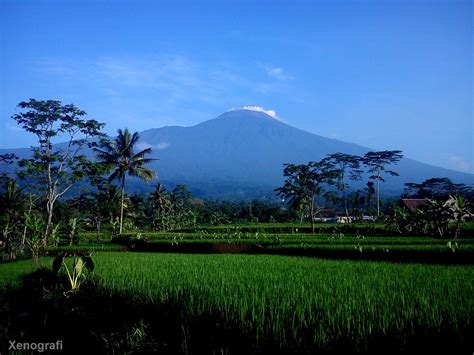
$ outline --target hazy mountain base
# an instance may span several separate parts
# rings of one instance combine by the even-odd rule
[[[166,127],[151,129],[140,133],[139,148],[151,147],[153,151],[151,156],[159,159],[148,166],[158,172],[159,181],[169,188],[177,184],[186,183],[195,196],[203,198],[241,199],[274,197],[273,189],[281,185],[284,180],[282,172],[284,163],[306,163],[311,160],[319,160],[329,153],[341,152],[361,156],[372,149],[354,144],[327,138],[298,129],[275,119],[262,112],[243,110],[229,111],[216,118],[191,127]],[[393,169],[401,175],[395,177],[387,176],[381,187],[381,196],[395,196],[400,195],[405,182],[420,182],[431,177],[446,177],[457,183],[474,184],[474,175],[433,166],[404,157]],[[127,181],[129,193],[151,192],[153,185],[131,180]],[[18,149],[0,150],[0,154],[13,153],[23,159],[30,155],[30,149]],[[364,188],[367,181],[366,176],[360,183],[350,185],[354,189]],[[2,165],[0,170],[12,173],[15,167]],[[87,152],[90,157],[93,152]]]

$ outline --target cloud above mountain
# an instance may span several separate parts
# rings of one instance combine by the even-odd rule
[[[137,143],[137,147],[139,150],[143,150],[149,148],[159,150],[165,149],[169,147],[170,145],[169,143],[165,142],[160,142],[155,144],[151,144],[145,141]]]
[[[275,119],[280,120],[275,110],[267,110],[260,106],[245,106],[241,108],[233,108],[228,111],[242,110],[243,109],[244,110],[260,112],[264,113],[271,117]]]

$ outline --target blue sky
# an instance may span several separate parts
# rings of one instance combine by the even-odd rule
[[[107,123],[106,131],[112,133],[125,126],[138,131],[166,125],[192,125],[215,117],[231,108],[253,105],[275,110],[280,118],[289,124],[320,135],[356,143],[376,149],[401,149],[409,157],[439,166],[473,172],[473,10],[471,1],[157,1],[0,1],[1,62],[0,93],[0,148],[30,146],[35,139],[17,128],[11,117],[18,102],[29,99],[58,99],[66,103],[73,103],[88,112],[89,117]]]

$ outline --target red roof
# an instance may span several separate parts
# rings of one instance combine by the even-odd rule
[[[430,200],[422,198],[424,199],[402,199],[402,202],[404,206],[411,210],[413,210],[417,209],[426,204],[426,203]]]

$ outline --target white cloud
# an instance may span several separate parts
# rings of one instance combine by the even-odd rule
[[[143,142],[139,142],[137,145],[137,147],[139,150],[143,150],[148,148],[160,150],[161,149],[165,149],[169,147],[170,145],[169,143],[165,142],[161,142],[157,144],[154,144],[154,145],[144,141]]]
[[[471,172],[472,170],[471,164],[461,156],[455,155],[453,155],[449,158],[451,162],[457,170],[468,172]]]
[[[273,118],[277,119],[278,118],[277,114],[275,110],[266,110],[262,107],[258,106],[244,106],[243,109],[253,111],[262,112],[268,115]]]
[[[263,66],[264,69],[268,76],[269,76],[275,79],[283,81],[289,80],[293,80],[295,78],[294,77],[285,72],[284,68],[279,67]]]
[[[260,112],[264,113],[275,119],[279,120],[279,118],[275,110],[267,110],[260,106],[245,106],[241,108],[233,108],[228,111],[243,110],[241,109],[246,110]]]

